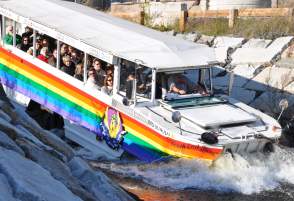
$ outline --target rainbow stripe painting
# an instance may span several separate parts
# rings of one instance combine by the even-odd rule
[[[65,118],[87,128],[94,133],[98,134],[102,134],[101,122],[103,122],[104,114],[109,106],[97,98],[81,90],[60,78],[56,75],[51,74],[39,67],[25,60],[0,47],[0,73],[1,83],[12,89],[17,91],[25,95],[44,106],[61,115]],[[142,160],[149,162],[162,159],[169,155],[179,157],[194,158],[198,158],[210,160],[215,160],[222,152],[222,147],[214,147],[210,148],[184,143],[162,135],[155,130],[132,118],[125,114],[119,113],[125,133],[123,138],[122,148]]]

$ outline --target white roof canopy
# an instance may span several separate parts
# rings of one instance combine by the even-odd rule
[[[102,50],[97,53],[93,56],[103,53],[125,59],[146,66],[163,70],[178,67],[205,66],[210,65],[216,61],[214,50],[204,45],[192,43],[145,27],[138,24],[132,23],[109,15],[91,8],[70,2],[57,0],[0,0],[0,13],[11,18],[36,28],[45,33],[62,41],[67,37],[72,41],[71,45],[75,47],[85,45],[93,49],[87,53],[95,52],[95,49]]]

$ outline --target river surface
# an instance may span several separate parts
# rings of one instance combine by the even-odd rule
[[[219,201],[223,200],[238,201],[251,201],[255,200],[274,201],[278,200],[283,201],[294,201],[294,148],[276,147],[276,152],[267,156],[261,155],[252,155],[244,156],[234,155],[234,157],[227,155],[217,160],[214,164],[209,166],[201,161],[184,159],[175,159],[165,162],[150,164],[143,164],[137,161],[126,159],[116,162],[91,162],[92,166],[102,170],[116,182],[128,191],[136,196],[137,200],[152,201],[195,201]]]

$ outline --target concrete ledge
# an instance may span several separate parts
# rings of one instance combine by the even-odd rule
[[[242,9],[238,9],[238,17],[284,17],[293,16],[293,8],[253,8],[255,9],[249,8],[244,8]],[[188,15],[190,17],[209,17],[213,18],[220,17],[229,17],[230,10],[211,10],[205,11],[193,10],[189,10]]]

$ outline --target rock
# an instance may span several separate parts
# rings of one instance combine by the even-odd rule
[[[281,55],[283,51],[287,48],[293,39],[293,37],[280,37],[282,38],[278,38],[271,43],[270,45],[265,48],[261,47],[256,47],[248,45],[246,46],[245,44],[242,48],[238,48],[233,54],[232,57],[232,64],[261,64],[272,63],[276,62]]]
[[[6,107],[1,107],[0,103],[0,108],[2,108],[5,112],[7,114],[12,118],[16,125],[20,125],[29,133],[44,144],[49,146],[53,148],[57,151],[65,155],[67,159],[68,160],[69,160],[74,156],[74,152],[70,146],[54,134],[41,128],[32,118],[24,112],[22,108],[19,108],[19,106],[14,106],[17,108],[14,110],[10,109],[12,108]]]
[[[20,138],[24,138],[29,140],[39,145],[40,146],[45,146],[40,140],[20,126],[19,125],[17,126],[9,124],[8,122],[2,119],[0,119],[0,131],[1,131],[5,133],[12,139]]]
[[[177,33],[176,36],[177,37],[181,38],[188,41],[195,42],[201,37],[201,35],[197,33],[191,32],[193,33],[180,34],[182,33]]]
[[[202,35],[199,39],[198,41],[197,39],[197,43],[204,44],[209,45],[207,46],[212,46],[213,44],[213,40],[216,38],[214,36],[210,36]]]
[[[263,67],[262,65],[238,65],[233,69],[234,73],[234,86],[238,87],[242,87],[248,82],[261,71],[262,71]]]
[[[15,197],[14,199],[12,192],[13,193],[11,188],[5,176],[6,175],[0,174],[0,201],[16,201]]]
[[[221,63],[224,64],[229,63],[230,58],[229,60],[228,49],[230,48],[224,47],[217,47],[219,48],[214,48],[215,53],[216,57],[216,60]]]
[[[87,163],[80,158],[76,157],[75,157],[69,162],[69,166],[71,170],[73,175],[78,178],[83,186],[96,197],[97,201],[99,200],[104,201],[104,200],[119,201],[129,201],[133,200],[129,195],[118,186],[115,184],[100,171],[94,171],[89,167]]]
[[[35,163],[23,157],[17,153],[12,151],[0,148],[0,172],[5,175],[14,192],[14,196],[19,199],[23,201],[62,201],[81,201],[81,199],[76,196],[71,192],[60,182],[54,179],[47,170],[45,170]]]
[[[17,146],[17,144],[4,133],[0,131],[0,146],[6,149],[12,150],[18,153],[23,156],[25,156],[25,154],[22,149]]]
[[[261,72],[249,82],[245,85],[245,88],[258,91],[280,91],[285,89],[290,83],[294,81],[294,70],[285,68],[268,67]]]
[[[231,64],[233,65],[242,64],[263,64],[270,63],[280,52],[280,50],[271,49],[263,48],[239,48],[231,55],[232,60]]]
[[[294,58],[282,58],[282,59],[278,61],[275,65],[277,66],[275,67],[286,68],[292,68],[293,70],[294,66]]]
[[[76,178],[71,175],[71,172],[69,168],[61,161],[57,158],[53,156],[48,152],[25,140],[17,140],[17,143],[22,147],[26,154],[26,156],[32,160],[37,163],[45,169],[49,171],[52,176],[57,180],[61,182],[70,190],[75,194],[81,198],[81,199],[89,201],[95,201],[94,197],[89,193],[84,190],[79,184],[79,182]]]
[[[168,35],[175,36],[176,34],[177,33],[173,30],[169,31],[163,33],[166,33]]]
[[[213,41],[213,47],[218,48],[222,47],[229,48],[229,47],[234,48],[241,47],[241,46],[245,40],[244,38],[224,37],[226,36],[220,36],[216,37]]]
[[[12,120],[9,115],[8,115],[4,112],[1,110],[0,111],[0,118],[4,119],[5,121],[10,122]]]
[[[243,48],[266,48],[272,41],[273,40],[257,39],[252,39],[248,40],[245,44],[242,45]]]
[[[294,37],[292,36],[289,36],[285,37],[281,37],[274,40],[267,48],[268,49],[272,49],[277,50],[281,52],[284,50],[290,45],[291,41],[293,41]]]

